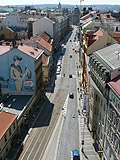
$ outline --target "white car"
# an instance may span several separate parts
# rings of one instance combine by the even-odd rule
[[[61,66],[61,60],[59,60],[57,64],[57,66]]]
[[[61,66],[57,66],[57,70],[60,70],[61,72]]]
[[[60,71],[58,71],[57,70],[56,75],[59,75],[60,73]]]
[[[60,72],[61,70],[61,68],[57,68],[57,72]]]

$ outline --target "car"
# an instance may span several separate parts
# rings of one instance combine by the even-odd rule
[[[60,71],[58,71],[57,70],[56,75],[59,75],[60,73]]]
[[[59,66],[61,66],[61,61],[59,60],[57,64],[57,68]]]
[[[72,40],[69,41],[72,42]]]
[[[74,149],[72,150],[73,156],[73,160],[80,160],[79,150],[78,149]]]
[[[74,94],[73,93],[69,93],[69,98],[73,99],[74,98]]]
[[[57,69],[58,72],[61,71],[61,66],[58,66]]]
[[[72,78],[72,74],[69,74],[69,78]]]
[[[72,55],[70,55],[70,58],[72,58]]]

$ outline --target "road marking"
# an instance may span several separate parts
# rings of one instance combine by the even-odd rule
[[[71,150],[71,160],[73,160],[73,152]]]
[[[62,109],[62,113],[65,118],[66,116],[67,111],[68,99],[69,95],[68,95],[64,104],[63,108]]]

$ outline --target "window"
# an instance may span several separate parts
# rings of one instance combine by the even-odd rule
[[[5,134],[5,143],[7,140],[7,138]]]
[[[14,130],[15,128],[15,121],[13,124]]]
[[[9,128],[9,135],[11,135],[11,128]]]
[[[101,101],[101,107],[102,105],[102,99]]]
[[[115,98],[113,96],[113,103],[115,103]]]
[[[8,146],[6,149],[6,154],[8,151]]]
[[[104,105],[104,113],[105,111],[105,103]]]
[[[97,100],[97,94],[96,96],[96,102]]]

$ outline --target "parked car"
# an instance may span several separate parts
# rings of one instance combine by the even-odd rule
[[[72,74],[69,74],[69,78],[72,78]]]
[[[80,157],[78,149],[74,149],[72,150],[73,156],[73,160],[80,160]]]
[[[74,99],[74,94],[73,93],[69,93],[69,98]]]
[[[72,55],[70,53],[70,58],[72,58]]]
[[[58,71],[57,70],[56,75],[59,75],[60,73],[60,71]]]

